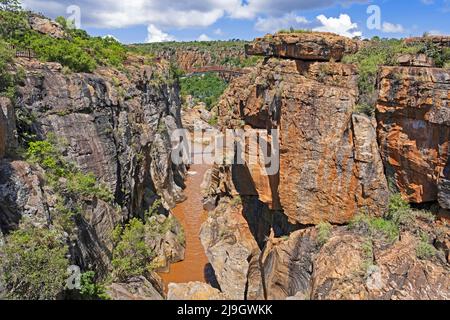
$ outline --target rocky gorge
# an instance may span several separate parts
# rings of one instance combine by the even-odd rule
[[[448,218],[436,218],[437,214],[447,217],[448,143],[448,116],[449,70],[427,67],[381,67],[378,74],[378,99],[375,119],[355,111],[358,100],[358,70],[355,65],[341,63],[343,56],[358,52],[364,43],[329,34],[312,33],[282,34],[257,39],[246,48],[248,54],[265,56],[265,61],[257,66],[252,73],[235,80],[223,96],[218,106],[221,130],[237,128],[249,131],[279,129],[280,156],[280,172],[274,176],[267,175],[261,165],[252,163],[214,168],[216,178],[209,187],[206,198],[219,204],[202,228],[201,237],[223,294],[233,299],[449,299],[449,237]]]
[[[449,129],[450,69],[434,67],[430,57],[402,56],[398,64],[378,67],[374,115],[359,113],[361,69],[344,58],[360,53],[368,43],[328,33],[306,32],[282,32],[253,40],[243,51],[229,48],[213,54],[196,49],[163,51],[156,60],[130,50],[119,67],[99,64],[92,73],[71,71],[60,63],[17,57],[8,65],[8,72],[17,76],[15,97],[0,97],[0,298],[37,299],[197,300],[371,300],[450,299],[450,230],[448,224],[450,206]],[[212,130],[211,113],[203,105],[183,106],[173,57],[181,70],[228,59],[233,58],[263,57],[248,72],[233,79],[215,107],[219,130],[236,129],[248,134],[254,130],[267,131],[270,144],[278,144],[279,172],[269,175],[263,164],[249,161],[249,150],[243,148],[245,163],[196,168],[206,175],[188,178],[195,166],[173,164],[171,154],[177,143],[170,138],[173,131],[185,127],[191,130]],[[58,40],[68,38],[68,32],[58,23],[33,15],[29,23],[32,30]],[[35,260],[52,270],[34,284],[33,273],[23,269],[24,282],[9,266]],[[56,273],[72,265],[80,268],[81,288],[70,288],[66,274]],[[170,267],[186,258],[191,265],[181,264],[171,269],[189,274],[173,278]],[[204,250],[201,255],[191,251],[192,237],[197,237],[194,250]],[[195,213],[197,225],[184,228]],[[437,43],[443,49],[449,44],[442,38]],[[228,149],[238,150],[238,139]],[[411,39],[407,42],[419,43],[427,39]],[[40,281],[50,284],[43,291]],[[59,287],[52,287],[59,276]]]

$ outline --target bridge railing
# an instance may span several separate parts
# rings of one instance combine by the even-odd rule
[[[20,49],[13,45],[9,44],[6,45],[7,49],[8,49],[14,52],[15,57],[20,58],[24,58],[31,59],[36,58],[36,55],[34,51],[30,49]]]

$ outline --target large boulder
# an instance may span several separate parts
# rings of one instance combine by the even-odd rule
[[[265,131],[275,128],[279,130],[279,147],[280,167],[279,174],[269,173],[262,168],[259,161],[246,161],[246,166],[233,166],[234,181],[240,194],[246,196],[257,196],[273,210],[283,210],[292,222],[306,225],[317,224],[324,220],[334,223],[346,223],[363,208],[378,216],[386,211],[388,199],[387,184],[383,171],[374,129],[367,118],[360,116],[352,117],[357,98],[356,70],[353,66],[333,63],[309,63],[305,64],[291,60],[271,59],[257,67],[251,74],[243,76],[234,82],[224,95],[219,105],[221,124],[223,128],[243,128],[249,134],[256,129]],[[251,158],[246,153],[246,160]]]
[[[348,38],[331,33],[305,32],[301,33],[278,33],[274,35],[266,35],[265,37],[256,39],[250,44],[246,46],[246,55],[252,55],[302,60],[323,61],[340,61],[345,54],[351,54],[357,52],[358,48],[358,43]]]
[[[259,267],[259,257],[261,252],[259,247],[251,232],[247,222],[243,216],[243,206],[235,199],[233,204],[224,198],[217,208],[202,226],[200,236],[208,258],[215,272],[216,277],[222,291],[225,295],[231,299],[240,300],[247,299],[251,300],[264,299],[261,274]]]
[[[226,300],[226,296],[218,290],[205,283],[197,282],[191,282],[189,283],[180,284],[170,283],[169,286],[167,300],[193,300],[197,301],[202,300]]]
[[[163,300],[164,298],[161,293],[160,288],[158,284],[154,284],[142,276],[138,277],[132,278],[127,281],[123,283],[113,283],[107,288],[107,292],[110,297],[114,300]]]
[[[49,19],[35,14],[31,14],[28,19],[31,29],[38,32],[49,36],[57,39],[61,39],[67,37],[67,34],[61,25]]]
[[[438,201],[443,208],[450,209],[450,173],[449,150],[450,128],[450,72],[445,69],[394,67],[383,67],[380,72],[379,97],[377,107],[378,137],[380,144],[383,160],[388,174],[405,198],[414,203],[424,203]]]

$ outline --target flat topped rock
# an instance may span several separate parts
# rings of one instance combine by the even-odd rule
[[[436,35],[436,36],[416,37],[409,38],[405,40],[405,43],[410,44],[416,44],[421,43],[430,42],[441,48],[445,47],[450,48],[450,36],[448,35]]]
[[[345,54],[349,54],[356,53],[359,48],[359,43],[351,39],[331,33],[309,32],[301,33],[280,33],[273,35],[266,35],[265,37],[256,39],[250,44],[246,45],[246,54],[270,57],[315,61],[329,61],[331,60],[340,61]]]

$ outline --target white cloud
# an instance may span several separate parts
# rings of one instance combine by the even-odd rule
[[[385,33],[404,33],[405,31],[404,27],[400,24],[395,24],[388,22],[384,22],[382,26],[382,31]]]
[[[221,30],[223,29],[217,28],[219,29],[215,29],[214,32],[215,35],[222,35],[225,33]]]
[[[120,42],[120,40],[116,37],[112,35],[108,34],[109,35],[106,35],[102,38],[107,39],[112,39],[118,42]]]
[[[198,38],[198,41],[210,41],[212,40],[209,36],[205,34],[201,34]]]
[[[147,27],[148,35],[146,41],[147,42],[149,43],[160,42],[174,41],[175,39],[174,37],[158,29],[155,25],[151,24]]]
[[[304,27],[310,22],[304,17],[295,15],[294,13],[290,13],[284,15],[280,17],[276,17],[258,18],[255,25],[255,30],[263,32],[274,32],[278,31],[282,29],[287,29],[291,27],[298,28]]]
[[[75,5],[81,7],[82,25],[107,28],[120,28],[138,25],[146,25],[153,24],[161,28],[169,27],[173,28],[206,27],[212,25],[221,18],[227,16],[242,19],[255,18],[261,15],[275,17],[280,17],[290,12],[302,10],[322,8],[338,4],[346,5],[352,3],[364,3],[369,0],[280,0],[276,1],[270,0],[187,0],[129,0],[125,1],[109,0],[29,0],[21,0],[27,7],[36,11],[55,17],[59,15],[66,15],[66,8],[71,5]]]
[[[332,17],[328,18],[324,15],[318,15],[317,20],[323,25],[313,29],[314,31],[329,32],[337,33],[337,34],[348,37],[362,37],[362,32],[358,31],[358,27],[357,23],[353,23],[350,16],[346,14],[342,14],[337,18]]]

